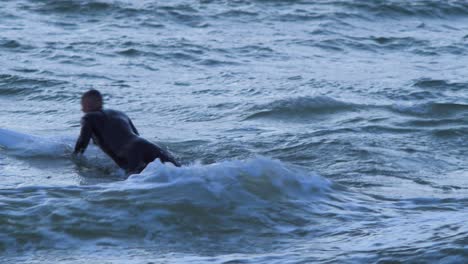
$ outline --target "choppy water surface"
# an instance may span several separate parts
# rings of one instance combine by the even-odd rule
[[[17,149],[0,149],[0,263],[190,263],[313,263],[422,262],[461,263],[468,261],[468,173],[466,154],[468,147],[468,5],[467,1],[405,0],[359,0],[284,1],[262,0],[217,1],[17,0],[3,1],[0,7],[0,125],[4,128],[49,138],[72,146],[79,129],[81,92],[93,87],[105,93],[107,106],[127,112],[145,138],[167,147],[187,166],[180,168],[153,163],[141,174],[123,181],[117,169],[93,147],[85,160],[73,161],[44,142]]]

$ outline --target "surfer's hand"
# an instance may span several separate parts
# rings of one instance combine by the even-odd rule
[[[78,152],[74,152],[71,154],[71,158],[75,160],[80,159],[80,158],[82,155],[82,154]]]

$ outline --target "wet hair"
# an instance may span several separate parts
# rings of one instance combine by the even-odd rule
[[[101,94],[98,90],[92,89],[83,94],[81,99],[83,100],[85,98],[89,98],[98,103],[101,104],[103,103],[103,98]]]

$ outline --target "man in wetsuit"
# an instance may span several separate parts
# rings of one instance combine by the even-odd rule
[[[152,161],[159,158],[163,163],[170,162],[176,166],[180,166],[178,162],[167,152],[163,150],[154,144],[140,137],[137,130],[128,116],[119,111],[108,109],[103,110],[103,101],[102,96],[99,91],[93,89],[88,91],[83,94],[81,99],[82,111],[86,114],[82,117],[81,124],[81,132],[75,146],[74,154],[82,154],[86,149],[91,138],[99,147],[117,163],[119,167],[123,169],[129,174],[139,173]]]

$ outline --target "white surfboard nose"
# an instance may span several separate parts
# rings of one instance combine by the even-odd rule
[[[23,145],[30,143],[34,143],[37,139],[38,138],[34,136],[21,133],[6,129],[0,128],[0,145],[5,148],[15,148],[16,146]]]
[[[0,146],[3,148],[14,151],[14,154],[22,156],[63,156],[71,153],[71,146],[62,141],[57,139],[47,138],[31,135],[7,129],[0,128]]]

